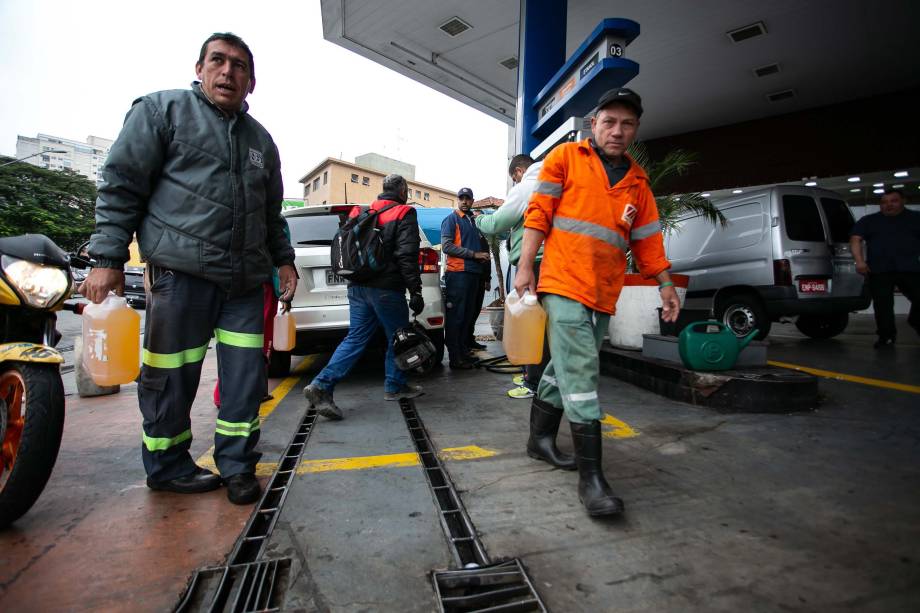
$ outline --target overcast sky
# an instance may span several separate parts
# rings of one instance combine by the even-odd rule
[[[151,3],[132,0],[0,0],[0,70],[4,85],[0,101],[0,154],[14,156],[17,135],[36,136],[39,132],[82,141],[89,135],[115,138],[133,99],[153,91],[188,87],[195,76],[194,67],[202,41],[214,31],[232,31],[245,39],[255,55],[257,87],[248,98],[250,113],[270,131],[280,149],[286,197],[302,198],[301,176],[327,156],[353,161],[356,155],[374,151],[416,165],[416,180],[452,190],[469,185],[478,199],[487,196],[503,197],[506,189],[507,125],[323,39],[319,0],[240,2],[230,0],[214,3],[166,0]]]

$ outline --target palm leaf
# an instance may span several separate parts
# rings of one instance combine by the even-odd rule
[[[651,161],[646,145],[641,142],[634,142],[627,151],[634,161],[646,170],[652,192],[656,195],[659,217],[664,230],[674,230],[677,220],[690,214],[699,215],[714,224],[719,223],[724,226],[727,222],[723,214],[707,199],[702,197],[699,193],[677,194],[668,190],[667,185],[673,178],[686,175],[694,165],[698,163],[698,154],[681,149],[669,151],[661,161]]]
[[[727,225],[727,219],[710,201],[699,193],[677,194],[668,190],[667,185],[674,178],[686,175],[694,165],[698,163],[698,154],[681,149],[672,150],[660,161],[651,160],[646,146],[640,142],[634,142],[627,151],[633,161],[644,169],[649,178],[649,185],[655,197],[661,226],[664,233],[678,231],[678,220],[690,216],[699,216],[714,225],[718,223],[722,226]],[[627,252],[628,269],[635,270],[631,252]]]

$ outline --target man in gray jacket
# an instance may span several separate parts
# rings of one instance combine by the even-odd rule
[[[246,43],[234,34],[218,33],[205,40],[195,67],[198,78],[190,90],[160,91],[135,100],[102,171],[96,207],[96,227],[88,252],[97,262],[79,290],[90,300],[99,304],[111,290],[123,294],[123,265],[129,258],[128,247],[135,232],[146,266],[147,306],[142,369],[137,392],[143,420],[142,456],[150,489],[187,493],[211,491],[226,483],[230,501],[241,505],[256,501],[262,491],[253,473],[261,454],[255,450],[259,435],[259,405],[265,389],[262,283],[270,279],[272,267],[278,266],[283,300],[290,300],[297,285],[294,256],[280,213],[283,192],[278,151],[269,133],[247,113],[246,97],[255,87],[253,56]],[[221,402],[215,434],[214,459],[221,477],[196,465],[189,453],[191,438],[190,410],[198,387],[202,363],[212,335],[216,339]]]

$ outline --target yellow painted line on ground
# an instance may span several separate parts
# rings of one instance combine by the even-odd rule
[[[418,453],[413,452],[359,457],[303,461],[296,471],[297,474],[304,474],[334,471],[359,470],[388,467],[393,468],[416,466],[421,464]],[[499,455],[496,451],[472,445],[468,446],[443,449],[440,454],[441,460],[454,460],[461,461],[479,459]]]
[[[273,399],[260,405],[259,413],[260,421],[264,422],[267,417],[274,411],[277,406],[299,381],[302,373],[310,367],[318,357],[310,355],[305,357],[296,367],[291,370],[291,374],[275,387],[271,392]],[[214,448],[213,445],[196,461],[198,465],[213,470],[217,470],[213,457]],[[271,474],[272,470],[266,474]]]
[[[920,394],[920,386],[910,385],[884,380],[840,373],[776,361],[768,361],[768,364],[775,366],[804,372],[825,378],[845,381],[906,392]]]
[[[318,358],[314,354],[306,357],[291,371],[291,375],[287,377],[272,390],[273,399],[262,404],[259,411],[259,417],[263,420],[274,411],[277,406],[283,399],[297,384],[300,379],[301,374],[311,366]]]
[[[419,466],[421,462],[416,452],[389,454],[370,456],[313,460],[304,460],[298,467],[295,472],[299,475],[324,472],[362,470],[382,468],[399,468]],[[498,455],[497,451],[479,447],[474,445],[461,447],[443,449],[440,454],[441,459],[463,461],[486,458]],[[256,476],[270,476],[278,466],[276,462],[264,462],[258,464],[256,470]],[[201,464],[207,467],[213,468],[213,464],[209,465]]]
[[[460,447],[446,448],[441,451],[440,458],[445,460],[462,461],[480,459],[499,455],[499,452],[474,445]]]
[[[638,436],[639,432],[635,430],[625,423],[609,414],[605,414],[603,419],[600,420],[600,423],[605,426],[609,426],[613,429],[602,429],[602,436],[606,438],[630,438]]]
[[[419,455],[414,452],[409,453],[403,453],[371,456],[344,458],[312,460],[304,460],[295,472],[301,474],[340,471],[361,470],[386,467],[395,468],[415,466],[420,464]]]

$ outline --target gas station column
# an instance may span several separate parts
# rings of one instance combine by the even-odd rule
[[[539,142],[531,133],[531,128],[537,124],[537,110],[533,108],[532,101],[559,69],[565,64],[566,48],[567,0],[521,0],[518,80],[515,131],[516,153],[531,151]]]

